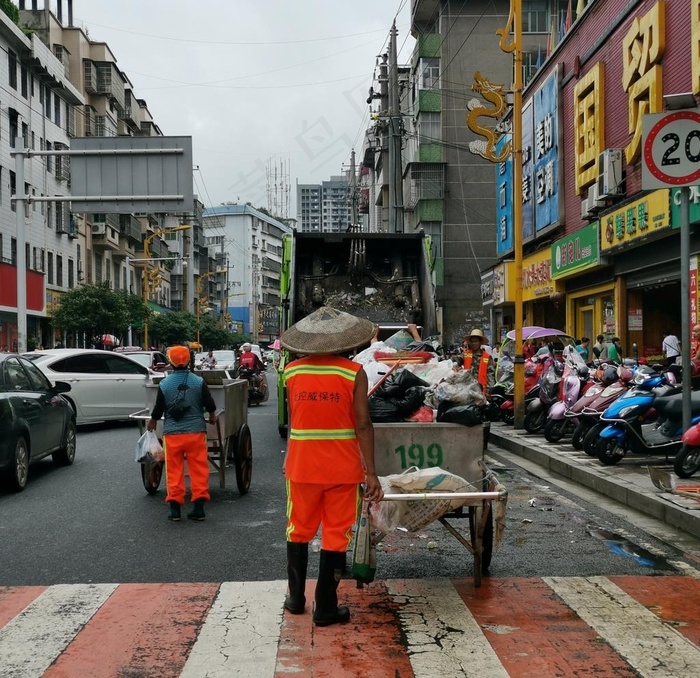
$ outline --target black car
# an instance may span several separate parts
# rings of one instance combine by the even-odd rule
[[[54,462],[61,465],[70,465],[74,461],[76,446],[76,420],[74,411],[68,401],[60,395],[71,390],[69,383],[58,381],[54,387],[46,376],[28,360],[16,354],[0,353],[0,470],[4,481],[13,491],[22,491],[26,486],[30,464],[52,454]]]

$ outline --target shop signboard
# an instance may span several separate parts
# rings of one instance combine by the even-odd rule
[[[481,294],[482,306],[489,307],[493,305],[493,294],[494,270],[492,269],[481,274]]]
[[[515,296],[515,291],[514,287],[515,283],[514,266],[514,262],[503,262],[493,268],[493,305],[496,306],[509,302],[513,303]]]
[[[693,186],[689,188],[689,224],[700,222],[700,186]],[[680,208],[681,200],[680,196],[681,188],[675,188],[671,190],[671,203],[670,207],[671,215],[671,226],[675,229],[680,229],[681,217],[681,212]]]
[[[689,260],[690,266],[689,287],[690,309],[689,320],[691,332],[691,336],[690,339],[692,339],[692,327],[698,323],[698,256],[691,256]]]
[[[549,250],[545,250],[535,253],[534,255],[524,258],[522,266],[522,298],[523,302],[546,298],[555,293],[564,292],[563,285],[552,279],[551,272],[551,254]]]
[[[559,129],[558,118],[559,78],[560,68],[555,68],[549,77],[534,95],[533,130],[533,189],[535,205],[535,229],[537,233],[550,226],[557,224],[559,220],[559,188],[560,184],[559,169]]]
[[[534,223],[535,200],[533,174],[533,102],[531,98],[523,107],[522,120],[522,240],[526,242],[533,239],[535,234]]]
[[[497,255],[500,256],[513,250],[513,202],[512,198],[513,192],[513,164],[512,155],[503,161],[495,164],[497,193],[496,200],[497,235],[496,239]],[[496,153],[500,154],[506,144],[511,142],[510,135],[503,135],[496,145]]]
[[[603,216],[600,225],[601,233],[600,246],[601,252],[623,250],[643,244],[648,240],[669,235],[671,231],[671,218],[669,204],[669,189],[660,189],[649,194]]]
[[[552,279],[563,278],[599,265],[599,225],[597,221],[587,225],[555,242],[551,248],[551,269]]]
[[[61,302],[62,292],[47,289],[45,297],[45,303],[46,315],[51,318]]]

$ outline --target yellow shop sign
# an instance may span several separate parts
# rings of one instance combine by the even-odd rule
[[[548,297],[555,292],[562,292],[564,288],[563,283],[559,283],[551,278],[551,250],[547,249],[523,259],[522,270],[522,297],[523,301],[529,301]]]
[[[666,188],[652,192],[641,199],[629,203],[623,207],[601,217],[600,224],[601,243],[600,248],[602,252],[632,247],[643,244],[647,240],[670,234],[671,224],[669,198],[669,192]]]

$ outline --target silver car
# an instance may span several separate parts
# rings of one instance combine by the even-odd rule
[[[148,368],[125,356],[111,351],[91,349],[51,349],[23,354],[30,360],[46,375],[54,385],[58,380],[70,384],[71,390],[63,396],[71,403],[76,415],[77,424],[83,424],[103,421],[128,420],[130,414],[146,407],[145,384],[153,374]]]

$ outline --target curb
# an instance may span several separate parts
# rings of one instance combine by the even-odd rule
[[[504,425],[492,424],[491,429],[490,440],[496,445],[546,469],[552,475],[561,477],[609,498],[621,504],[683,531],[700,539],[700,510],[690,510],[674,504],[667,500],[653,485],[649,477],[647,489],[639,480],[639,475],[633,479],[626,478],[618,466],[600,466],[597,461],[569,447],[569,452],[560,451],[556,445],[551,445],[539,436],[534,436],[523,431],[516,431]]]

